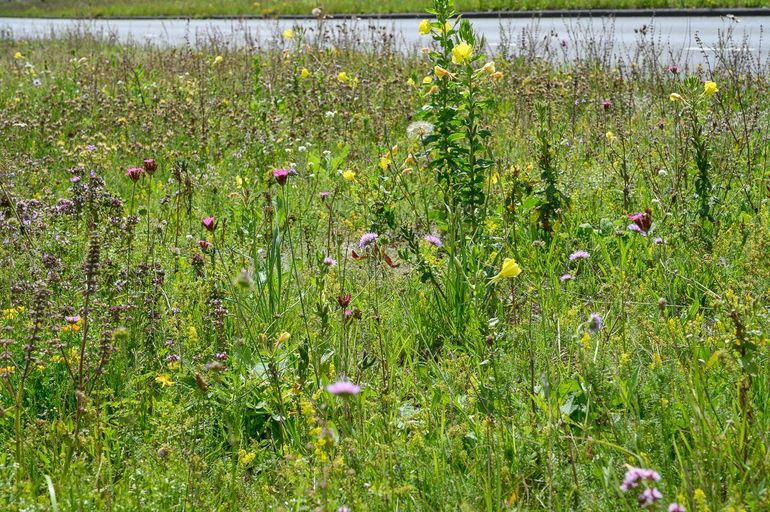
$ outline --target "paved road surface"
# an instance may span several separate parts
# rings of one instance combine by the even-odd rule
[[[484,36],[489,47],[515,54],[546,54],[555,60],[585,57],[592,52],[609,63],[636,61],[643,62],[640,55],[647,55],[641,48],[655,47],[661,61],[668,61],[682,67],[703,64],[713,65],[720,58],[748,57],[762,64],[768,63],[768,46],[763,40],[763,29],[770,28],[770,16],[750,16],[739,18],[713,16],[709,17],[646,17],[598,18],[498,19],[492,18],[472,20],[478,32]],[[167,45],[201,45],[216,39],[232,46],[282,44],[280,33],[287,27],[304,27],[310,40],[325,31],[332,44],[353,40],[379,48],[386,37],[399,49],[417,48],[426,44],[428,39],[417,34],[417,21],[409,19],[375,20],[328,19],[321,24],[316,20],[190,20],[178,19],[90,20],[0,18],[0,38],[35,38],[74,32],[86,32],[127,42]]]

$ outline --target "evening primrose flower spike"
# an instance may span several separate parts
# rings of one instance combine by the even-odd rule
[[[491,283],[494,283],[503,278],[514,278],[521,274],[522,270],[516,261],[512,258],[505,258],[502,265],[500,272],[491,279]]]
[[[452,62],[455,64],[462,64],[470,60],[472,56],[472,48],[469,44],[463,41],[458,44],[452,49]]]
[[[716,93],[720,91],[719,90],[716,83],[712,81],[706,81],[704,85],[704,95],[709,96],[711,96]]]
[[[420,35],[428,35],[431,31],[431,27],[430,23],[427,19],[423,19],[420,23],[418,28]]]
[[[283,31],[282,35],[284,39],[289,40],[293,38],[294,37],[294,33],[293,29],[290,28]]]

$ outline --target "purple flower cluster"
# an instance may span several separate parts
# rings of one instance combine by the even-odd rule
[[[425,241],[436,247],[440,247],[442,246],[442,242],[439,237],[432,235],[426,235],[424,238]]]
[[[620,486],[621,491],[626,492],[637,487],[642,483],[652,484],[661,480],[660,476],[655,470],[632,467],[626,471],[623,481]],[[646,487],[641,493],[638,498],[639,507],[645,508],[649,507],[662,498],[662,494],[656,487]]]
[[[359,248],[363,249],[369,247],[375,243],[378,238],[378,234],[371,232],[369,232],[364,234],[361,238],[359,242]]]
[[[584,259],[588,259],[590,256],[590,254],[584,250],[578,250],[569,255],[569,259],[570,261],[574,261]]]
[[[328,392],[336,396],[348,396],[357,395],[361,391],[361,387],[355,384],[345,380],[341,380],[327,386],[326,389]]]
[[[331,267],[336,266],[337,262],[337,261],[332,258],[327,256],[324,260],[323,262],[325,266]]]
[[[592,313],[589,318],[588,325],[588,331],[593,334],[594,334],[603,328],[603,322],[601,316],[597,313]]]

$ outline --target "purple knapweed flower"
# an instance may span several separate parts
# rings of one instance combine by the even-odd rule
[[[671,503],[668,508],[668,512],[686,512],[686,509],[681,505],[677,503]]]
[[[324,200],[329,197],[330,193],[327,191],[323,191],[319,193],[320,198]]]
[[[281,169],[277,169],[273,171],[273,175],[277,183],[282,186],[287,182],[290,171],[291,170],[283,168]]]
[[[171,354],[166,357],[166,362],[169,363],[177,362],[181,360],[181,357],[177,354]]]
[[[135,183],[140,179],[145,172],[143,168],[136,167],[132,167],[126,171],[125,175]]]
[[[216,218],[213,216],[209,216],[204,218],[203,218],[201,222],[203,227],[210,232],[211,232],[215,231],[217,223],[216,222]]]
[[[226,352],[217,352],[215,355],[215,359],[219,361],[226,361],[228,358],[228,356]]]
[[[363,249],[367,248],[376,242],[378,238],[378,234],[371,232],[369,232],[364,234],[361,238],[359,242],[359,248]]]
[[[425,241],[436,247],[440,247],[443,245],[442,242],[439,237],[432,235],[426,235],[424,238]]]
[[[626,471],[623,482],[620,486],[621,491],[625,492],[638,486],[640,482],[647,480],[648,481],[656,482],[660,481],[660,476],[655,470],[632,467]]]
[[[360,392],[361,388],[357,385],[345,380],[341,380],[327,386],[326,389],[328,392],[336,396],[349,396],[356,395]]]
[[[588,327],[588,331],[593,334],[601,330],[603,326],[603,322],[601,316],[597,313],[592,313],[589,318]]]
[[[564,282],[573,280],[574,278],[571,274],[567,273],[565,273],[559,277],[559,281],[563,283]]]
[[[662,498],[662,493],[656,488],[647,488],[640,494],[638,498],[638,502],[640,507],[645,508],[649,507]]]
[[[157,164],[154,159],[145,159],[143,162],[143,167],[146,173],[152,176],[155,172],[157,169]]]
[[[583,250],[578,250],[569,255],[569,259],[570,261],[574,261],[584,259],[586,259],[590,257],[589,253]]]
[[[627,217],[640,229],[632,229],[629,225],[629,229],[639,232],[647,233],[651,227],[652,221],[652,213],[650,208],[646,208],[645,211],[633,214],[628,214]]]
[[[324,260],[323,262],[325,266],[331,267],[336,266],[337,262],[337,261],[332,258],[327,256]]]
[[[608,110],[612,107],[612,103],[610,101],[606,100],[604,101],[602,101],[602,106],[604,110]]]
[[[648,235],[636,224],[629,224],[628,226],[628,230],[632,231],[639,234],[643,236],[644,236]]]
[[[75,324],[81,321],[81,317],[78,315],[75,315],[71,316],[65,316],[65,321],[69,324]]]

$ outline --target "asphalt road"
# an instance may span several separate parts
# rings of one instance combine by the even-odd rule
[[[764,65],[770,56],[768,45],[763,43],[763,29],[770,28],[770,16],[748,16],[737,18],[730,16],[653,16],[625,17],[545,18],[529,19],[473,18],[473,23],[478,33],[483,35],[490,49],[514,55],[545,56],[553,60],[571,60],[589,57],[600,59],[611,65],[649,62],[650,55],[655,55],[658,63],[674,64],[683,69],[697,65],[714,66],[721,59],[743,58]],[[88,33],[122,42],[178,46],[199,46],[216,41],[221,45],[261,47],[270,44],[287,45],[280,35],[287,28],[304,28],[308,41],[323,35],[325,44],[336,45],[355,43],[379,49],[386,45],[398,50],[413,49],[429,44],[428,38],[419,36],[415,19],[328,19],[321,23],[317,20],[208,19],[204,20],[168,19],[120,19],[98,20],[0,18],[0,37],[14,39],[37,38],[75,33]]]

